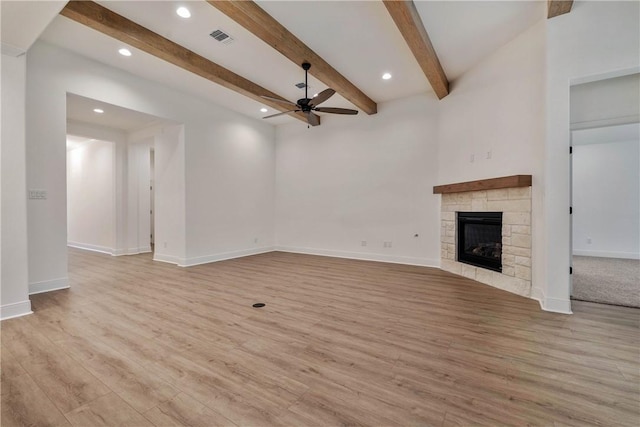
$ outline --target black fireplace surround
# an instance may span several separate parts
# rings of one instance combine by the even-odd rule
[[[502,250],[502,212],[457,212],[457,259],[459,262],[500,272],[502,271],[502,264],[501,260]]]

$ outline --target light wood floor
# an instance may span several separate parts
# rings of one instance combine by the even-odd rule
[[[2,389],[2,426],[194,425],[291,426],[366,425],[372,426],[537,425],[549,426],[640,425],[640,310],[574,301],[574,316],[541,312],[538,303],[435,269],[281,253],[272,253],[184,269],[152,261],[149,255],[118,257],[70,250],[71,289],[31,297],[35,314],[1,323]],[[266,302],[264,309],[251,308],[253,302]]]

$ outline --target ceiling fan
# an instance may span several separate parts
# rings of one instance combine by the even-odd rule
[[[265,96],[261,96],[263,98],[280,103],[286,104],[295,108],[291,110],[263,117],[265,119],[274,117],[294,112],[302,112],[306,115],[309,125],[316,126],[320,124],[318,117],[312,113],[315,111],[325,113],[353,115],[359,114],[357,110],[331,107],[318,107],[318,105],[324,102],[332,96],[336,91],[332,89],[326,89],[312,98],[308,98],[308,71],[312,65],[305,61],[301,66],[305,71],[305,97],[294,103],[282,99]]]

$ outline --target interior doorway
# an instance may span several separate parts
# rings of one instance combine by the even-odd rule
[[[572,271],[571,298],[600,303],[640,307],[640,190],[640,73],[576,85],[571,87],[571,217]]]
[[[67,94],[67,129],[68,137],[67,176],[67,193],[68,245],[87,250],[99,251],[113,255],[128,255],[153,252],[157,221],[155,203],[158,194],[154,177],[156,146],[156,137],[167,127],[176,126],[173,122],[143,113],[73,94]]]
[[[155,153],[153,148],[151,148],[149,153],[150,163],[150,227],[150,243],[151,251],[154,251],[155,220],[155,183],[154,179],[155,173],[154,165],[155,159]]]

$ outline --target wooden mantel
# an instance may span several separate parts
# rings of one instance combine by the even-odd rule
[[[515,175],[511,176],[457,183],[437,186],[433,186],[433,194],[441,194],[465,192],[508,188],[527,187],[532,185],[532,175]]]

